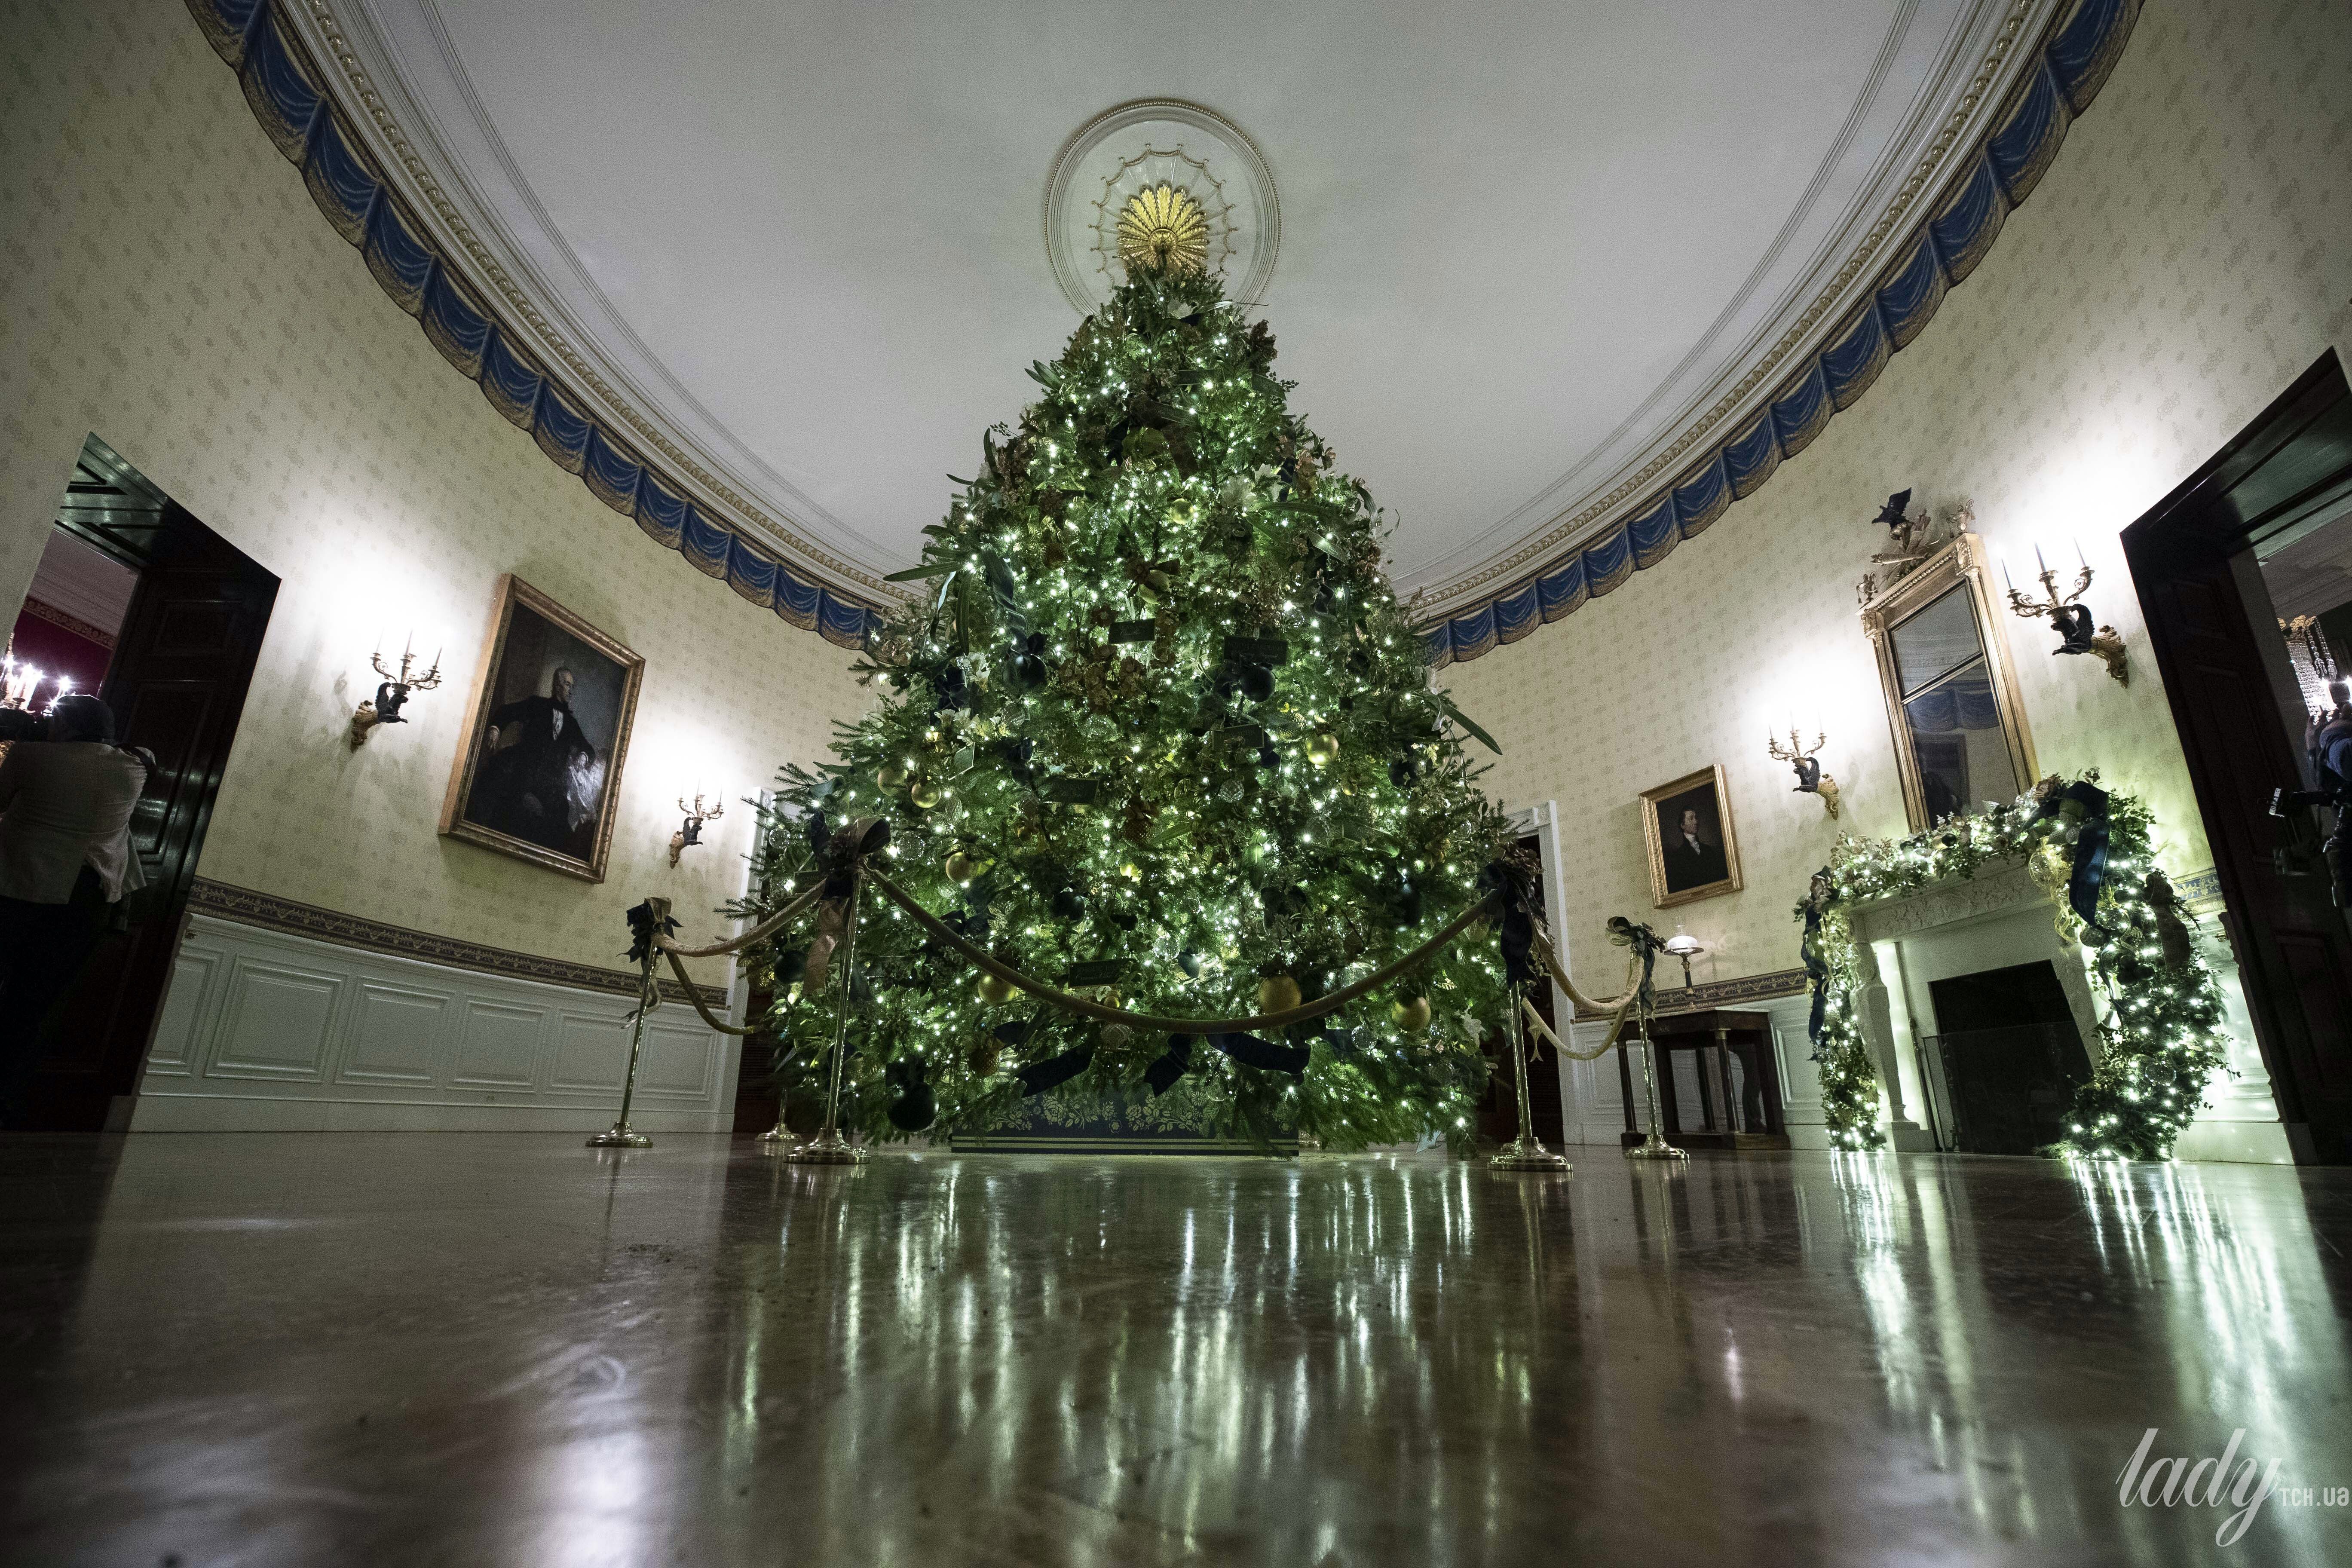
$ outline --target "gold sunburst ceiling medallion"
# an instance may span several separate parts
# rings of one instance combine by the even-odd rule
[[[1120,209],[1116,230],[1118,259],[1130,269],[1146,268],[1183,275],[1198,275],[1204,269],[1208,241],[1207,221],[1201,206],[1185,189],[1162,183],[1139,191]]]

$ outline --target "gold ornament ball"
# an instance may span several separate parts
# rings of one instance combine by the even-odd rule
[[[1431,1021],[1432,1008],[1428,997],[1423,996],[1409,1001],[1392,1004],[1390,1011],[1392,1023],[1404,1033],[1418,1033],[1426,1028]]]
[[[977,875],[979,868],[978,861],[967,851],[960,848],[948,855],[944,860],[942,869],[950,880],[960,883],[968,883]]]
[[[1336,735],[1328,731],[1319,731],[1308,738],[1305,747],[1306,755],[1311,763],[1319,768],[1338,759],[1340,753],[1340,742]]]
[[[888,763],[878,769],[877,774],[877,783],[881,789],[887,792],[895,792],[906,784],[908,775],[907,769],[897,763]]]
[[[937,805],[940,797],[940,793],[937,785],[928,778],[916,778],[909,790],[909,800],[918,807],[928,809]]]
[[[990,973],[983,972],[977,982],[977,995],[982,1002],[991,1005],[1001,1005],[1011,1000],[1016,989],[1012,983]]]
[[[1257,994],[1260,1014],[1280,1013],[1297,1007],[1301,1003],[1300,988],[1295,978],[1286,975],[1278,975],[1261,979]]]

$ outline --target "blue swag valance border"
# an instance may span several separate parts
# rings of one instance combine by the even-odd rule
[[[596,500],[634,521],[646,535],[793,626],[815,632],[837,646],[860,649],[884,616],[878,607],[798,576],[787,564],[688,499],[686,486],[643,458],[570,397],[452,266],[378,174],[266,0],[188,0],[189,9],[215,51],[235,69],[247,104],[278,151],[299,168],[307,189],[334,230],[361,251],[371,273],[388,296],[420,324],[435,349],[474,383],[496,411],[529,434],[550,460],[581,479]]]
[[[2140,0],[2084,0],[2054,20],[1991,130],[1963,157],[1924,221],[1898,245],[1876,285],[1758,411],[1663,489],[1575,548],[1513,584],[1422,628],[1433,667],[1473,659],[1567,616],[1664,559],[1676,544],[1710,526],[1733,501],[1749,495],[1872,385],[1892,355],[1916,339],[1951,289],[1964,280],[1987,254],[2009,213],[2025,200],[2049,168],[2073,121],[2085,110],[2111,73],[2137,16]]]

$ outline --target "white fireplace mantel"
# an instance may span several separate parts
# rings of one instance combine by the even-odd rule
[[[1919,1039],[1937,1032],[1930,987],[1937,981],[2043,961],[2053,964],[2079,1034],[2095,1061],[2105,1003],[2094,982],[2087,952],[2061,935],[2053,901],[2020,863],[1863,905],[1852,916],[1861,984],[1856,998],[1864,1034],[1880,1072],[1891,1144],[1899,1151],[1932,1151],[1949,1144],[1949,1132],[1937,1125],[1923,1079]],[[2221,984],[2231,1036],[2228,1073],[2218,1073],[2207,1091],[2208,1106],[2179,1142],[2179,1158],[2290,1163],[2292,1157],[2243,1005],[2235,959],[2212,921],[2199,931],[2200,951]]]

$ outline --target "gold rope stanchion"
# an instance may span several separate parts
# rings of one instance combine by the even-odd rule
[[[657,930],[652,942],[663,953],[684,993],[708,1027],[725,1035],[744,1038],[757,1033],[757,1025],[732,1026],[712,1013],[681,962],[685,957],[707,957],[731,954],[762,941],[816,900],[823,888],[822,879],[751,929],[734,937],[699,949],[688,949]],[[768,1146],[768,1153],[799,1139],[787,1126],[781,1103],[776,1126],[758,1135],[758,1142]]]
[[[1642,1047],[1643,1080],[1647,1106],[1647,1136],[1641,1143],[1627,1147],[1624,1152],[1627,1158],[1633,1159],[1686,1162],[1689,1157],[1687,1151],[1672,1145],[1663,1139],[1658,1130],[1660,1114],[1655,1075],[1655,1054],[1648,1036],[1649,1017],[1646,1006],[1640,1022],[1640,1044]],[[1634,1041],[1621,1042],[1621,1048],[1631,1049]]]
[[[1411,952],[1339,990],[1289,1009],[1231,1019],[1180,1018],[1132,1013],[1045,984],[998,960],[930,913],[866,857],[889,842],[887,823],[861,818],[836,836],[856,844],[843,856],[853,887],[844,905],[839,1005],[824,1128],[818,1137],[789,1152],[787,1159],[806,1163],[857,1163],[866,1154],[841,1136],[838,1124],[856,934],[864,883],[870,879],[925,931],[980,969],[1061,1010],[1132,1027],[1197,1036],[1279,1029],[1333,1013],[1445,948],[1474,922],[1490,915],[1506,900],[1499,891],[1477,900]],[[598,1146],[648,1146],[650,1142],[626,1128],[646,1014],[659,997],[652,974],[656,954],[667,961],[689,1001],[709,1028],[738,1037],[754,1034],[757,1026],[732,1026],[712,1013],[684,968],[683,958],[733,954],[765,939],[822,898],[822,879],[747,931],[704,947],[688,948],[669,936],[668,900],[646,900],[640,1000],[620,1123],[595,1141]],[[1515,986],[1506,1016],[1519,1103],[1519,1137],[1493,1159],[1496,1169],[1565,1171],[1569,1163],[1533,1138],[1521,1010],[1543,1037],[1560,1044]],[[1589,1059],[1616,1043],[1626,1015],[1638,998],[1647,1006],[1647,974],[1622,995],[1595,1002],[1570,983],[1538,920],[1535,927],[1544,966],[1580,1008],[1612,1013],[1610,1038],[1595,1053],[1570,1051],[1578,1059]],[[778,1125],[759,1137],[776,1149],[794,1139],[780,1116]]]
[[[647,1016],[659,1001],[658,985],[655,978],[656,948],[648,941],[640,958],[640,984],[625,1078],[624,1096],[616,1121],[612,1128],[587,1139],[586,1147],[646,1149],[653,1145],[651,1137],[634,1131],[628,1121]],[[649,897],[645,902],[653,931],[659,932],[668,916],[669,900]]]
[[[1520,1027],[1520,1007],[1526,1004],[1517,985],[1513,984],[1506,1011],[1506,1036],[1514,1063],[1518,1115],[1518,1137],[1489,1158],[1490,1169],[1507,1172],[1528,1172],[1566,1174],[1572,1169],[1570,1162],[1562,1155],[1548,1149],[1532,1134],[1526,1049]]]
[[[837,1120],[850,1006],[853,1000],[854,970],[860,903],[864,880],[862,870],[852,869],[841,954],[838,1013],[824,1128],[816,1138],[783,1154],[782,1158],[794,1163],[856,1165],[866,1158],[865,1152],[853,1146],[838,1133]]]

